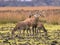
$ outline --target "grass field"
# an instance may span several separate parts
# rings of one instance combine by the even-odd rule
[[[2,45],[49,45],[53,42],[51,41],[57,41],[58,43],[58,45],[59,45],[60,41],[59,38],[60,40],[60,36],[58,36],[59,31],[60,29],[60,25],[56,25],[48,24],[44,24],[44,25],[48,32],[48,34],[50,37],[49,36],[50,40],[46,40],[43,35],[42,37],[40,34],[44,35],[44,33],[38,33],[38,35],[30,36],[23,36],[23,34],[21,39],[21,37],[19,37],[11,38],[11,33],[12,29],[9,28],[14,27],[15,27],[15,24],[11,23],[8,24],[0,24],[0,43]],[[3,28],[5,29],[3,30],[1,29],[3,27],[8,27],[8,29]],[[18,34],[20,36],[21,34],[18,33],[18,31],[14,34]],[[50,32],[50,33],[49,34],[49,32]],[[55,32],[56,32],[56,33],[55,34]],[[60,34],[59,33],[59,35],[60,35]],[[35,36],[35,37],[34,38],[34,36]]]

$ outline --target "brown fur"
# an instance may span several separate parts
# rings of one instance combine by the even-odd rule
[[[36,30],[38,34],[38,30],[40,33],[40,30],[44,31],[46,37],[44,38],[49,39],[48,36],[48,34],[46,33],[48,33],[44,26],[41,22],[38,22],[37,26],[37,30]]]
[[[38,30],[42,29],[44,32],[48,32],[47,31],[44,26],[41,22],[38,22],[37,26]]]
[[[13,28],[12,35],[15,31],[20,30],[20,34],[22,29],[25,33],[25,30],[29,29],[29,27],[28,22],[23,21],[19,22],[18,22],[14,29]]]
[[[33,35],[34,33],[34,28],[36,28],[38,20],[38,18],[36,17],[31,17],[29,18],[28,18],[25,20],[17,23],[17,24],[12,32],[12,34],[17,30],[23,30],[30,29],[31,26],[32,27]],[[27,29],[27,27],[28,27],[28,28]],[[30,30],[30,31],[31,31],[32,30]],[[28,31],[27,30],[27,32],[28,32]]]
[[[37,27],[37,34],[38,32],[39,31],[41,30],[44,31],[46,36],[47,36],[47,31],[44,26],[41,22],[38,22]]]
[[[33,34],[34,34],[34,30],[36,30],[38,21],[38,17],[33,17],[29,18],[23,21],[25,21],[29,23],[27,24],[31,27],[32,27]]]

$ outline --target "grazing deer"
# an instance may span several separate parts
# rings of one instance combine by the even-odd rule
[[[38,22],[37,26],[37,30],[36,31],[38,35],[38,30],[40,33],[40,30],[44,31],[45,35],[46,40],[47,39],[49,39],[48,36],[47,32],[48,33],[44,26],[41,22]]]
[[[47,36],[47,31],[44,26],[41,22],[38,22],[37,27],[37,31],[38,29],[37,34],[39,30],[40,32],[41,28],[46,34]]]

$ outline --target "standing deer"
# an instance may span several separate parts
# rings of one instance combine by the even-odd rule
[[[15,31],[19,30],[23,30],[24,32],[26,29],[28,34],[28,29],[31,33],[30,27],[32,27],[33,35],[34,33],[34,28],[36,30],[37,23],[38,21],[38,17],[36,16],[31,17],[31,16],[30,14],[30,18],[25,19],[24,21],[18,22],[14,29],[13,28],[12,35]],[[21,33],[21,32],[20,31],[20,33]]]
[[[30,18],[29,18],[24,21],[29,22],[28,26],[29,24],[29,27],[32,27],[32,31],[34,35],[34,30],[36,30],[38,20],[38,16],[34,15],[32,18],[30,14]]]
[[[20,34],[22,29],[24,33],[26,29],[27,30],[30,30],[30,28],[28,24],[29,23],[25,21],[21,21],[20,23],[19,21],[13,30],[12,33],[13,35],[15,31],[20,30]]]
[[[14,29],[13,28],[12,34],[17,30],[24,30],[25,31],[26,29],[28,34],[28,29],[31,33],[30,27],[32,27],[32,29],[33,35],[36,31],[37,25],[39,20],[39,16],[37,15],[30,15],[29,18],[25,19],[24,21],[18,22]],[[32,16],[33,16],[33,17],[32,18]],[[35,31],[34,32],[34,30],[35,30]]]

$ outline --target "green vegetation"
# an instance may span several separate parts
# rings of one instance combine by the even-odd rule
[[[22,44],[25,44],[28,45],[29,44],[29,45],[31,44],[31,45],[45,45],[45,43],[49,43],[49,44],[46,44],[47,45],[51,44],[52,41],[57,40],[59,42],[60,40],[57,38],[58,36],[56,33],[54,37],[54,33],[55,31],[60,30],[60,25],[44,24],[45,28],[47,29],[47,31],[52,33],[48,33],[48,35],[52,35],[49,37],[51,40],[47,40],[44,37],[38,38],[40,34],[38,33],[38,35],[37,35],[38,37],[37,38],[29,38],[29,37],[25,38],[23,36],[22,38],[17,38],[16,36],[14,39],[8,39],[9,37],[11,37],[11,32],[12,30],[9,29],[8,30],[0,30],[0,43],[1,45],[10,45],[11,44],[11,45],[16,45],[17,44],[17,45],[22,45]],[[14,23],[8,23],[8,24],[0,24],[0,29],[1,27],[7,27],[10,28],[10,27],[15,27],[15,24]],[[6,41],[6,39],[8,39],[8,42],[5,43],[4,41]],[[18,34],[20,36],[20,35],[18,31],[15,34]],[[8,36],[10,36],[8,37]],[[60,36],[59,37],[60,38]],[[9,43],[9,42],[11,42]],[[2,36],[1,35],[2,35]],[[40,44],[41,43],[41,44]]]

